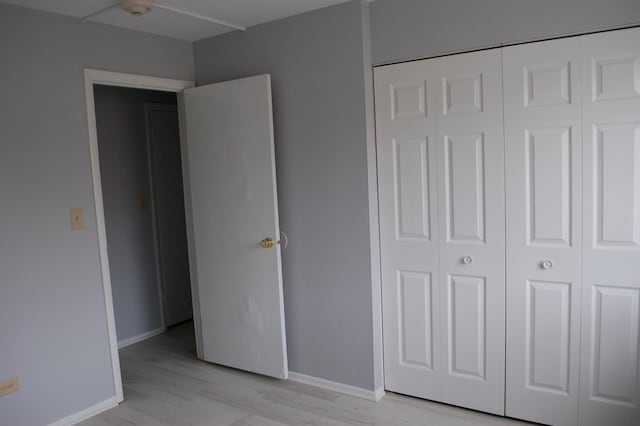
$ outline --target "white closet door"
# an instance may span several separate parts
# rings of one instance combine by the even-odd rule
[[[441,351],[443,364],[442,399],[448,403],[497,414],[504,414],[505,289],[504,164],[502,87],[500,49],[438,58],[436,119],[437,135],[439,245],[440,267],[439,281],[440,295]]]
[[[626,30],[581,37],[583,54],[584,210],[584,258],[583,277],[581,387],[579,425],[640,425],[640,352],[639,348],[640,316],[640,29]]]
[[[375,87],[380,227],[382,270],[385,387],[389,390],[430,399],[441,400],[440,377],[441,373],[439,333],[440,328],[439,309],[438,244],[436,197],[435,85],[433,60],[375,68]]]
[[[511,47],[503,49],[503,69],[504,83],[507,251],[506,260],[507,276],[506,415],[554,425],[573,425],[577,424],[579,383],[581,255],[581,183],[582,167],[581,132],[580,39],[571,38]]]

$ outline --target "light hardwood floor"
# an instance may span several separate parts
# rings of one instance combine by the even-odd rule
[[[81,423],[86,426],[123,425],[171,425],[260,426],[308,425],[325,426],[368,425],[482,426],[526,425],[526,423],[390,393],[377,403],[297,383],[272,379],[199,361],[195,357],[193,326],[190,322],[171,328],[166,333],[120,350],[120,357],[124,386],[125,400],[121,405]]]

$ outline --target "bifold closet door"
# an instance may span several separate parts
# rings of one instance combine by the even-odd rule
[[[382,266],[385,386],[389,390],[499,414],[504,414],[504,194],[501,71],[500,50],[482,52],[382,67],[375,70],[377,142]]]
[[[640,425],[640,28],[634,28],[375,68],[375,85],[382,271],[385,384],[392,391],[552,425]]]
[[[504,414],[505,282],[505,233],[503,116],[501,62],[501,50],[493,50],[457,55],[437,59],[437,72],[436,135],[438,143],[438,202],[440,271],[439,275],[441,322],[441,350],[444,369],[442,379],[442,401],[495,414]]]
[[[508,416],[554,425],[576,425],[578,416],[582,229],[581,225],[582,153],[580,39],[570,38],[503,48],[503,64],[505,116],[507,260],[506,315],[506,412]]]
[[[435,119],[435,61],[420,61],[409,64],[393,65],[375,69],[376,120],[382,277],[385,385],[388,390],[434,400],[441,400],[441,386],[442,364],[440,360],[440,296],[438,248],[436,140]]]
[[[640,424],[640,206],[640,28],[636,28],[581,37],[583,84],[584,215],[582,320],[581,387],[579,422],[580,426],[601,425],[636,426]]]

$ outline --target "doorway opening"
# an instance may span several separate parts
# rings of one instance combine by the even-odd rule
[[[195,357],[196,353],[192,319],[194,315],[192,305],[183,184],[178,102],[182,90],[193,86],[192,82],[181,81],[85,69],[85,83],[95,204],[108,330],[116,397],[119,403],[124,399],[120,366],[120,349],[166,331],[168,327],[174,326],[169,339],[163,338],[163,344],[181,345]]]
[[[137,369],[128,367],[141,354],[147,353],[150,345],[191,358],[196,356],[184,197],[182,174],[177,97],[175,93],[102,85],[93,85],[99,160],[110,278],[119,357],[123,363],[125,379]],[[170,328],[170,332],[158,339],[124,350],[127,347],[166,332]]]
[[[102,191],[116,330],[119,349],[161,333],[168,327],[193,319],[181,163],[177,100],[175,93],[99,85],[94,85],[94,95]]]

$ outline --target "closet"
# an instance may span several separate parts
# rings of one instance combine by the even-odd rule
[[[374,70],[382,279],[385,383],[388,390],[493,413],[556,425],[640,425],[640,27],[379,67]]]

